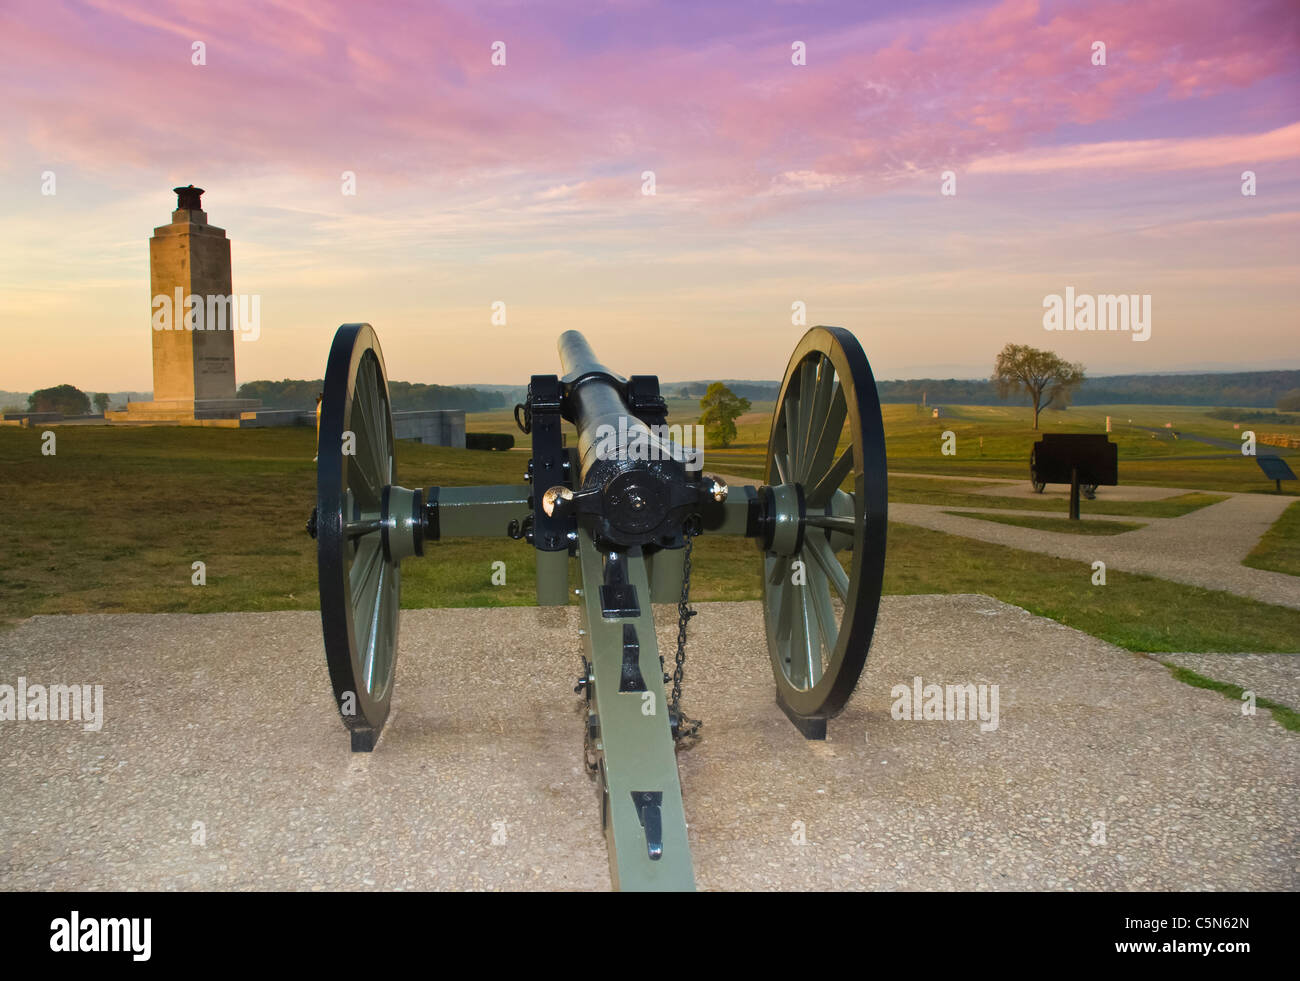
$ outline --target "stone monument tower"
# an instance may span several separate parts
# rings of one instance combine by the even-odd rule
[[[178,199],[169,224],[156,227],[150,242],[153,401],[128,403],[126,412],[108,414],[117,421],[146,421],[238,425],[241,418],[250,418],[261,402],[237,399],[234,361],[235,335],[241,328],[240,298],[232,293],[230,243],[224,230],[209,224],[199,201],[204,191],[191,185],[174,189]],[[242,314],[249,313],[246,302]]]

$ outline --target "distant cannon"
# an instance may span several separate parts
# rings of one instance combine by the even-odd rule
[[[1075,520],[1079,519],[1079,500],[1080,492],[1090,500],[1094,499],[1098,485],[1117,485],[1117,445],[1110,442],[1105,434],[1046,434],[1031,448],[1030,463],[1031,486],[1040,494],[1048,483],[1065,483],[1071,486],[1070,510],[1069,517]]]
[[[441,537],[509,538],[533,547],[539,605],[566,605],[569,559],[580,563],[584,654],[575,692],[586,698],[585,764],[597,781],[614,885],[624,889],[691,889],[694,879],[675,755],[675,742],[699,731],[681,709],[693,539],[702,533],[749,537],[757,544],[755,568],[762,576],[764,618],[778,704],[806,738],[825,738],[827,720],[843,709],[865,664],[878,612],[884,567],[887,502],[885,448],[879,401],[869,363],[853,334],[836,327],[810,329],[793,351],[773,412],[762,484],[734,487],[702,470],[701,452],[666,422],[667,408],[654,375],[620,376],[601,364],[582,335],[568,330],[558,340],[564,375],[533,375],[515,419],[533,442],[524,485],[407,489],[398,485],[386,368],[375,332],[368,324],[347,324],[335,334],[326,369],[318,438],[317,504],[307,528],[317,541],[322,627],[333,690],[354,751],[372,750],[389,713],[397,648],[402,560],[433,556]],[[679,638],[673,664],[666,665],[656,641],[651,602],[678,604]],[[563,445],[562,422],[576,427],[577,446]]]

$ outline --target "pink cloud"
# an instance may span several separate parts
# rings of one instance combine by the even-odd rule
[[[1265,133],[1202,138],[1117,141],[998,155],[975,159],[966,169],[972,173],[1039,173],[1069,170],[1125,169],[1131,171],[1151,172],[1255,164],[1300,158],[1300,122]]]
[[[788,40],[764,37],[758,13],[730,43],[640,45],[635,37],[575,51],[558,29],[513,27],[508,18],[432,5],[360,5],[318,0],[214,6],[195,0],[156,5],[97,3],[90,16],[68,5],[28,0],[0,16],[7,76],[27,80],[10,92],[10,106],[33,153],[110,173],[121,166],[185,170],[327,174],[353,168],[389,185],[428,185],[511,169],[546,185],[583,183],[583,197],[617,196],[647,168],[678,188],[727,202],[769,192],[775,182],[808,190],[880,188],[919,172],[997,161],[1024,151],[1042,167],[1071,151],[1042,148],[1064,124],[1093,125],[1128,118],[1145,99],[1188,100],[1239,90],[1297,69],[1294,7],[1284,2],[1241,6],[1216,0],[1148,0],[1067,5],[1018,0],[948,12],[943,19],[904,19],[884,38],[878,25],[809,38],[809,66],[791,66]],[[1206,144],[1179,157],[1187,167],[1228,151]],[[1133,144],[1092,159],[1145,160],[1146,151]],[[207,66],[189,64],[190,41],[207,43]],[[492,67],[490,44],[507,41],[508,66]],[[1089,63],[1093,40],[1107,43],[1107,66]],[[816,174],[816,180],[789,181],[788,174]]]

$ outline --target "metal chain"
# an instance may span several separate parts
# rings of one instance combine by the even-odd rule
[[[674,738],[678,739],[695,736],[702,725],[701,721],[688,718],[680,710],[686,651],[687,624],[697,612],[689,608],[689,596],[693,539],[700,533],[693,521],[688,521],[683,530],[685,541],[685,552],[683,562],[683,581],[679,607],[679,630],[672,692],[669,707],[670,718],[678,720]]]

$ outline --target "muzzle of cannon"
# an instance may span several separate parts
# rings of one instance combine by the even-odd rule
[[[492,537],[533,547],[539,606],[568,604],[568,562],[580,565],[583,659],[575,692],[586,701],[583,759],[597,786],[613,884],[620,889],[679,890],[695,888],[675,752],[678,741],[699,738],[699,725],[681,710],[692,542],[701,534],[743,536],[756,542],[755,571],[761,578],[765,627],[778,704],[805,738],[825,738],[827,720],[843,710],[865,665],[878,612],[884,566],[887,507],[885,446],[879,401],[868,361],[853,334],[838,327],[812,327],[794,349],[773,412],[762,484],[735,485],[703,469],[706,450],[670,424],[655,375],[620,376],[599,362],[583,335],[567,330],[557,343],[564,375],[534,375],[514,416],[532,444],[523,485],[405,489],[397,483],[387,371],[375,332],[368,324],[345,324],[335,334],[327,365],[318,427],[317,504],[307,528],[317,541],[322,624],[329,677],[354,752],[373,749],[390,711],[397,653],[402,562],[435,556],[441,538]],[[680,622],[678,649],[671,670],[659,652],[651,604],[677,603]],[[565,446],[565,422],[576,429],[576,446]]]

